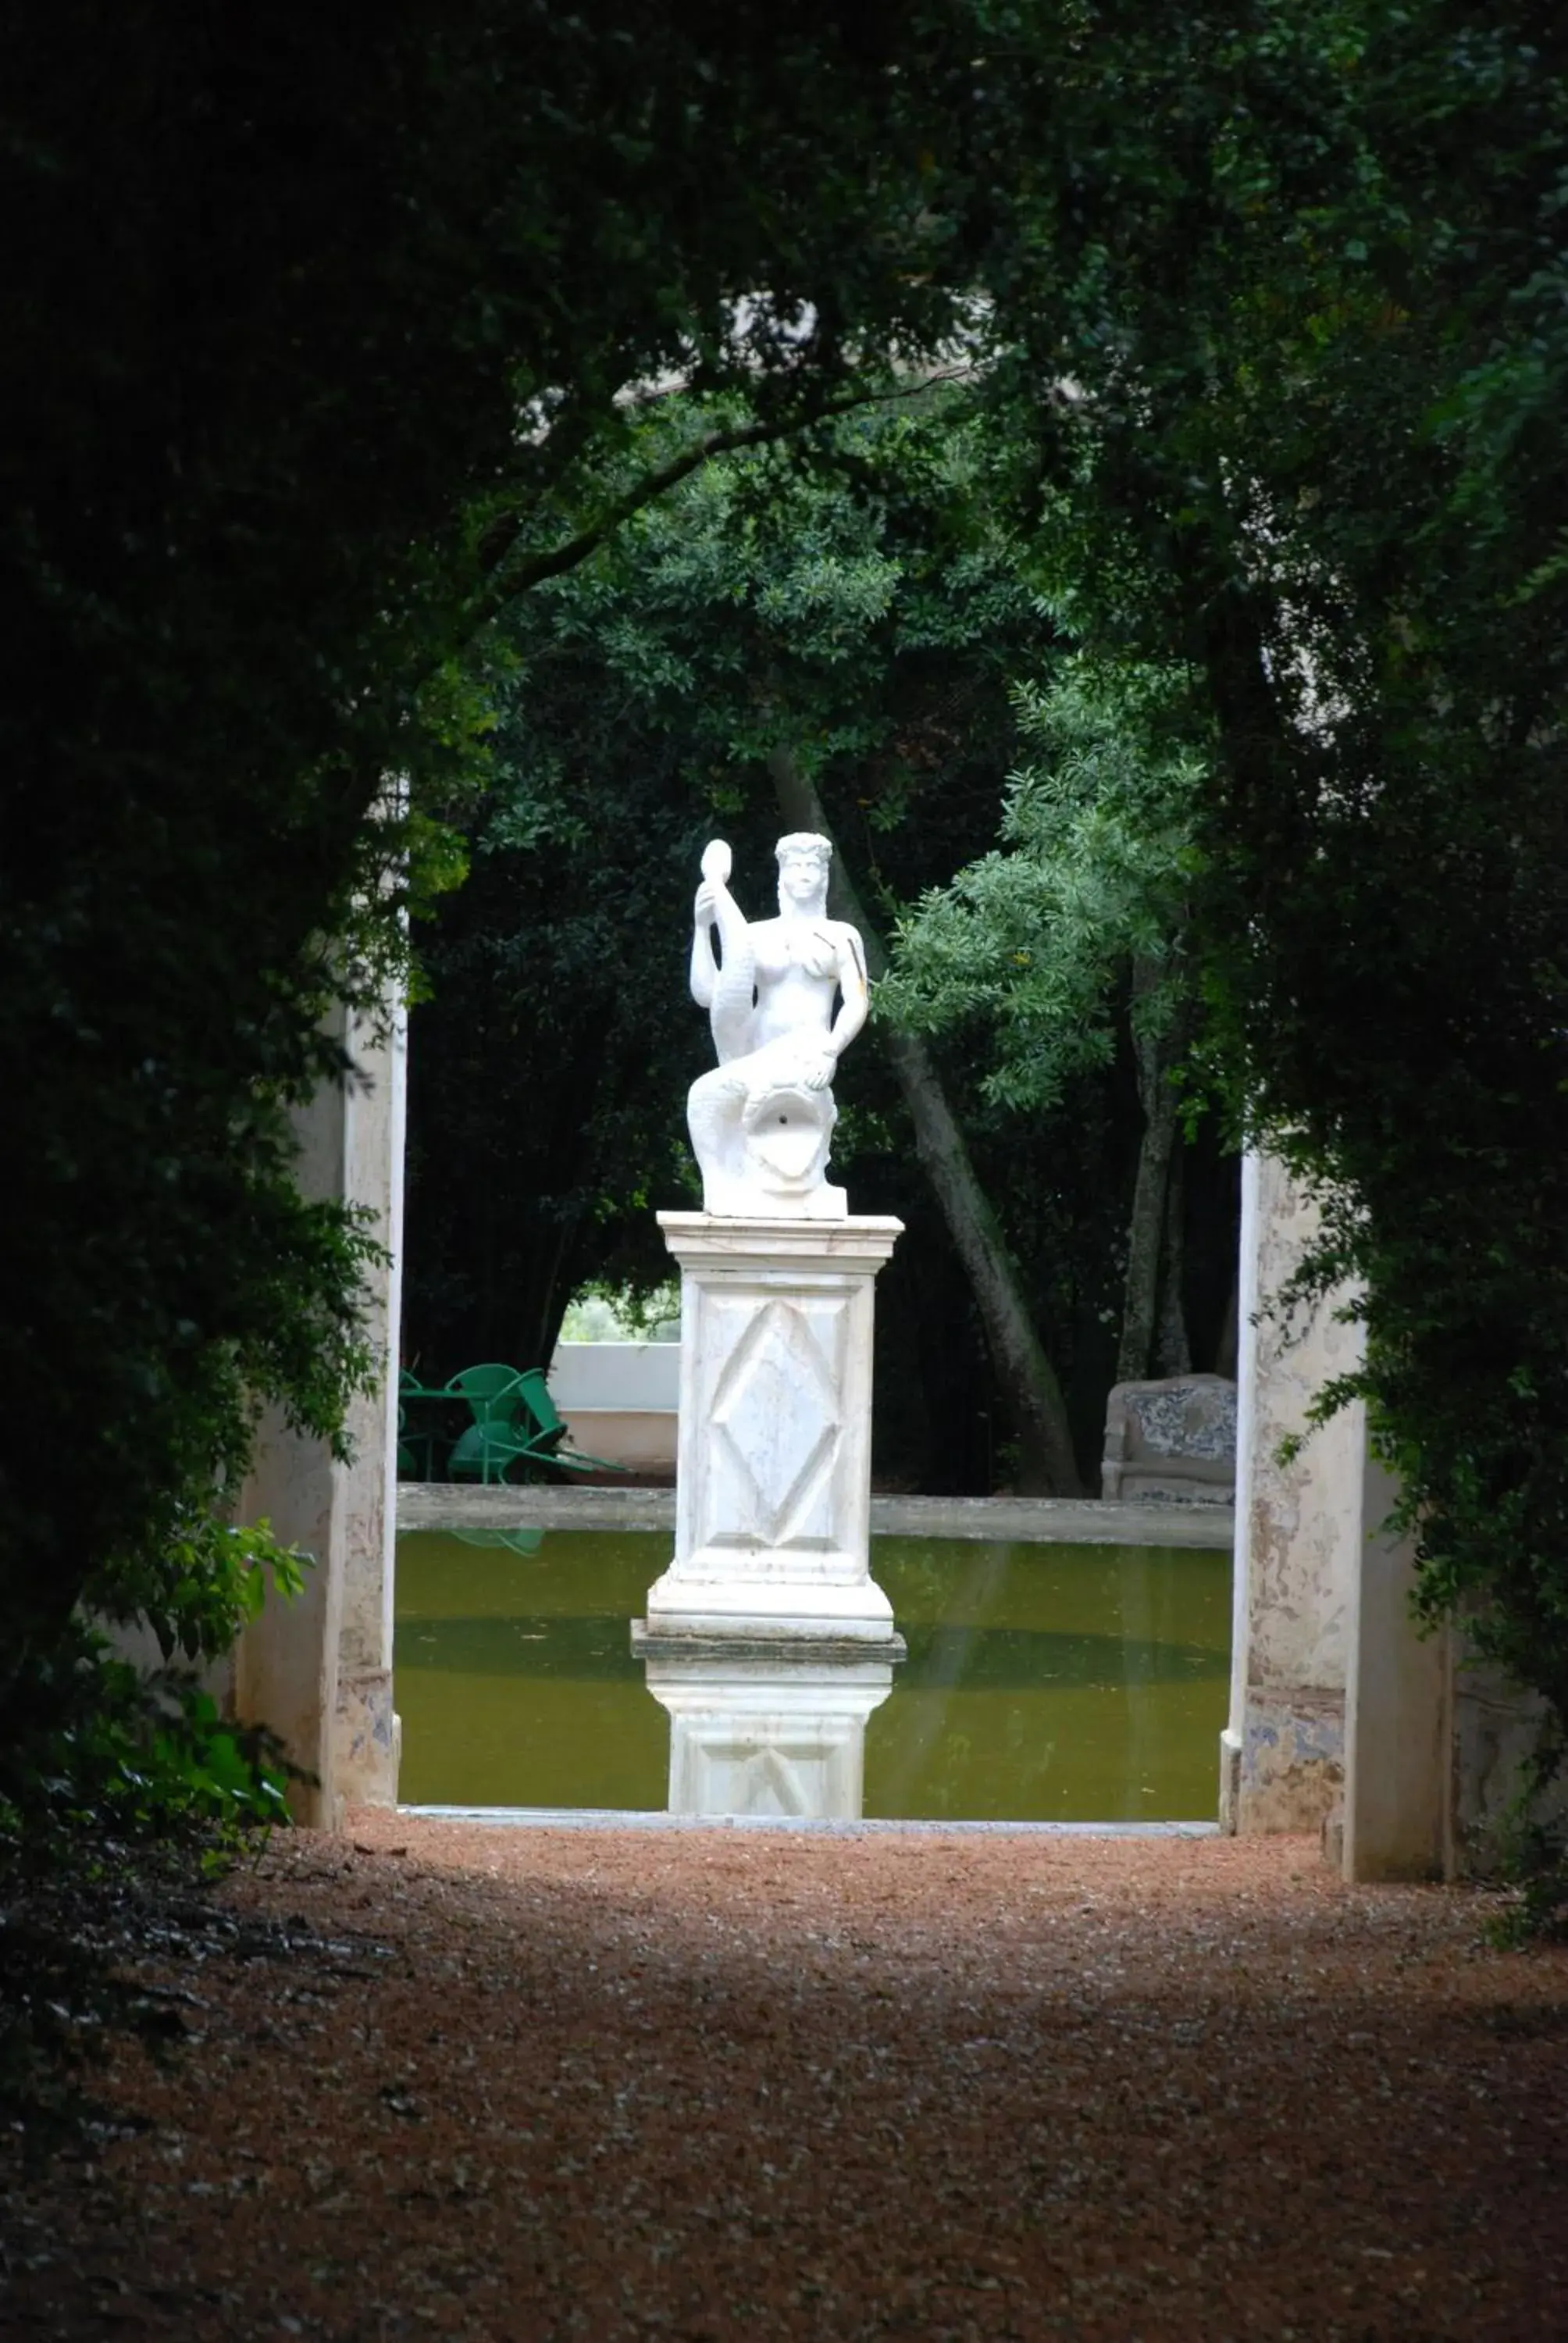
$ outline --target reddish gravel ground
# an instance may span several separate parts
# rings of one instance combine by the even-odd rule
[[[1269,2343],[1568,2337],[1568,1956],[1486,1950],[1484,1897],[1437,1889],[1345,1890],[1305,1842],[507,1831],[363,1814],[345,1843],[297,1834],[222,1891],[224,1934],[192,1928],[160,1969],[193,2035],[167,2072],[125,2050],[107,2078],[122,2125],[0,2204],[11,2292],[0,2304],[5,2337],[237,2338],[1271,2338]]]

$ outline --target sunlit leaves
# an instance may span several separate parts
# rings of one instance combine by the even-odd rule
[[[1161,1031],[1194,980],[1181,948],[1189,890],[1200,866],[1193,831],[1208,761],[1191,738],[1192,678],[1175,672],[1079,657],[1067,661],[1049,688],[1020,686],[1018,696],[1022,735],[1034,758],[1010,781],[997,849],[925,897],[900,929],[896,971],[878,988],[878,1006],[901,1022],[931,1031],[970,1021],[981,1026],[990,1051],[988,1094],[1015,1111],[1054,1105],[1072,1076],[1111,1061],[1129,962],[1136,956],[1153,972],[1140,990],[1136,1013],[1149,1031]]]

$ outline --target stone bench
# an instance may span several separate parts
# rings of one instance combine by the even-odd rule
[[[1109,1393],[1102,1468],[1102,1499],[1121,1502],[1154,1502],[1231,1505],[1234,1499],[1237,1403],[1235,1383],[1216,1374],[1194,1374],[1182,1377],[1119,1383]]]

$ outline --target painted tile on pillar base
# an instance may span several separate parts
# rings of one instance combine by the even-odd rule
[[[1326,1693],[1319,1702],[1304,1701],[1298,1691],[1286,1702],[1254,1694],[1248,1698],[1243,1733],[1223,1735],[1221,1761],[1221,1826],[1241,1834],[1317,1832],[1342,1793],[1344,1750],[1344,1706],[1342,1695]],[[1229,1800],[1224,1794],[1227,1769],[1233,1784]],[[1233,1814],[1223,1812],[1226,1804],[1233,1804]]]

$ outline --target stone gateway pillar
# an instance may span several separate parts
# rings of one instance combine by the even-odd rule
[[[345,1804],[396,1804],[400,1732],[393,1704],[392,1662],[397,1383],[406,1073],[406,1024],[401,1002],[388,1002],[384,1018],[372,1022],[338,1009],[334,1028],[356,1070],[344,1081],[326,1083],[297,1117],[300,1186],[307,1195],[367,1206],[390,1259],[367,1277],[370,1330],[385,1363],[380,1390],[352,1403],[347,1423],[353,1461],[335,1459],[326,1443],[292,1432],[275,1411],[264,1420],[239,1508],[246,1519],[267,1518],[280,1539],[311,1556],[303,1593],[292,1604],[272,1596],[236,1644],[232,1698],[238,1717],[269,1725],[307,1777],[290,1795],[297,1819],[317,1828],[338,1828]]]
[[[1398,1493],[1371,1450],[1364,1404],[1353,1402],[1315,1429],[1306,1421],[1311,1403],[1323,1384],[1354,1369],[1362,1354],[1360,1325],[1336,1313],[1334,1296],[1288,1317],[1270,1311],[1317,1232],[1317,1210],[1276,1159],[1253,1153],[1243,1163],[1233,1665],[1230,1723],[1221,1739],[1221,1827],[1241,1834],[1322,1829],[1325,1847],[1351,1880],[1425,1877],[1453,1865],[1448,1813],[1454,1791],[1449,1634],[1422,1635],[1410,1610],[1414,1560],[1410,1542],[1389,1537],[1383,1527]]]
[[[1221,1826],[1240,1833],[1317,1830],[1342,1794],[1349,1639],[1360,1565],[1363,1429],[1359,1407],[1308,1433],[1306,1413],[1321,1386],[1354,1368],[1360,1355],[1358,1330],[1339,1321],[1324,1302],[1284,1323],[1269,1307],[1301,1262],[1318,1225],[1316,1212],[1276,1159],[1253,1153],[1243,1161],[1239,1295],[1240,1329],[1235,1511],[1235,1563],[1231,1715],[1221,1740]],[[1282,1461],[1282,1443],[1307,1435],[1294,1461]]]

